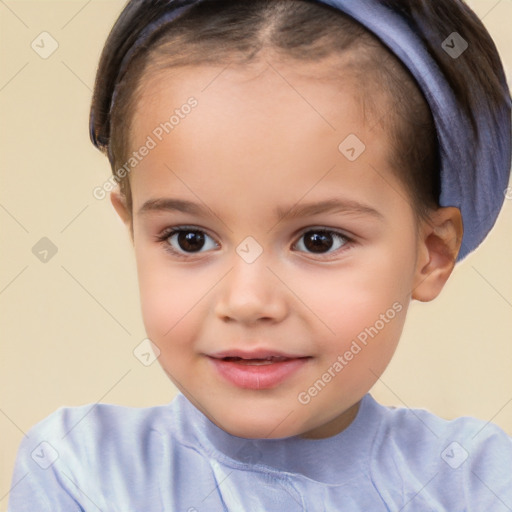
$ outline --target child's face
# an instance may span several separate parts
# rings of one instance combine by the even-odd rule
[[[151,137],[156,144],[131,173],[134,242],[139,278],[143,317],[148,336],[162,353],[158,360],[178,388],[217,425],[236,436],[274,438],[300,434],[323,438],[341,431],[353,418],[359,401],[386,368],[398,343],[412,291],[419,281],[418,260],[421,242],[406,190],[391,171],[387,140],[378,127],[372,130],[349,82],[318,80],[319,70],[308,64],[266,64],[250,69],[200,67],[168,71],[147,84],[132,125],[131,148],[136,151]],[[224,351],[261,349],[307,358],[261,366],[214,362],[211,356]],[[341,203],[336,210],[293,216],[293,209],[335,199]],[[179,122],[159,141],[154,131],[178,109]],[[203,234],[175,235],[162,243],[158,237],[178,225],[200,230]],[[172,199],[194,203],[201,213],[178,211],[164,205]],[[349,139],[342,152],[337,146],[354,133],[367,147],[354,161],[349,161],[361,151],[355,139]],[[218,365],[236,373],[234,382],[218,372]],[[197,101],[196,107],[179,110],[192,95]],[[148,208],[158,199],[162,208]],[[182,253],[182,257],[169,252],[166,247]],[[288,215],[278,218],[276,208]]]

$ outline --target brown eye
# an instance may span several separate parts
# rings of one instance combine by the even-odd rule
[[[346,245],[350,240],[342,234],[331,230],[323,229],[312,229],[304,233],[299,241],[296,245],[301,251],[304,250],[307,252],[315,254],[322,254],[330,252],[332,253]]]
[[[333,243],[333,237],[327,232],[318,232],[310,231],[304,235],[304,244],[307,249],[313,252],[323,252],[328,250],[332,247]]]
[[[193,252],[201,250],[205,242],[205,237],[203,233],[198,231],[182,231],[177,234],[177,240],[179,248],[187,252]]]
[[[202,253],[210,249],[214,249],[220,246],[208,235],[203,230],[192,228],[187,228],[186,226],[168,230],[158,237],[158,241],[164,244],[164,249],[177,256],[184,256]]]

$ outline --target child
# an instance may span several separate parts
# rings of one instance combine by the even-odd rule
[[[109,156],[114,179],[95,193],[110,191],[113,205],[131,233],[137,262],[143,319],[161,366],[181,392],[170,404],[143,409],[104,404],[61,408],[33,428],[18,451],[9,511],[288,511],[512,511],[512,441],[499,427],[469,417],[446,421],[426,411],[380,406],[368,392],[389,363],[397,345],[411,300],[432,301],[441,291],[456,264],[477,247],[491,229],[502,205],[510,167],[510,97],[496,48],[477,16],[461,1],[362,0],[129,1],[113,29],[101,57],[91,111],[91,138]]]

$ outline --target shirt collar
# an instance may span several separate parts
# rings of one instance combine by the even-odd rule
[[[369,393],[363,397],[356,417],[346,429],[331,437],[320,439],[306,439],[298,436],[276,439],[247,439],[231,435],[216,425],[180,392],[172,403],[178,410],[179,421],[178,430],[182,440],[200,447],[207,456],[226,464],[245,469],[249,467],[254,470],[283,472],[301,475],[306,478],[329,484],[341,484],[368,472],[372,442],[375,437],[385,408],[376,402]]]

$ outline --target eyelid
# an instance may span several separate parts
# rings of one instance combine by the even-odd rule
[[[345,242],[341,247],[332,252],[320,253],[315,253],[303,251],[295,251],[307,256],[310,260],[312,255],[317,260],[324,260],[333,259],[352,247],[355,243],[355,237],[347,234],[343,231],[337,228],[333,228],[325,226],[310,226],[302,229],[298,232],[298,236],[292,247],[296,246],[304,235],[309,232],[326,232],[345,240]]]
[[[317,225],[312,225],[294,232],[293,239],[299,235],[301,236],[310,231],[322,231],[334,233],[350,241],[354,241],[355,237],[343,230],[327,226]],[[207,229],[198,226],[190,225],[177,225],[175,226],[170,226],[163,229],[156,237],[159,239],[167,239],[174,232],[184,231],[188,230],[193,231],[201,231],[217,242],[215,237],[209,233]]]
[[[312,225],[305,228],[301,228],[296,234],[302,235],[308,232],[313,231],[318,231],[331,232],[339,235],[349,240],[354,240],[355,236],[350,234],[346,231],[341,229],[323,225]]]
[[[211,238],[215,240],[215,237],[211,235],[207,229],[205,228],[193,225],[180,224],[173,226],[169,226],[163,229],[157,236],[162,238],[170,236],[173,232],[186,231],[199,231],[204,233]]]
[[[306,255],[310,260],[312,255],[317,260],[326,260],[334,258],[352,247],[355,242],[355,238],[351,235],[347,235],[342,229],[325,226],[313,225],[300,229],[294,236],[295,241],[292,245],[292,251]],[[193,259],[195,257],[211,253],[212,249],[205,251],[193,252],[187,253],[176,249],[167,241],[170,237],[181,232],[194,231],[199,231],[213,240],[217,248],[221,244],[206,229],[198,226],[188,225],[177,225],[164,228],[155,238],[158,242],[164,245],[164,250],[179,258]],[[345,241],[341,247],[332,252],[320,253],[309,252],[300,250],[298,252],[295,248],[303,236],[309,232],[324,232],[332,234],[335,238],[338,237]]]
[[[211,250],[207,251],[191,252],[192,253],[182,252],[177,250],[167,242],[170,237],[181,232],[196,231],[203,233],[214,241],[215,245],[219,248],[219,244],[215,237],[209,234],[207,230],[198,226],[186,225],[178,225],[174,226],[170,226],[163,229],[160,233],[155,236],[157,242],[163,245],[165,250],[175,256],[183,258],[192,258],[195,256],[202,255],[211,252]]]

